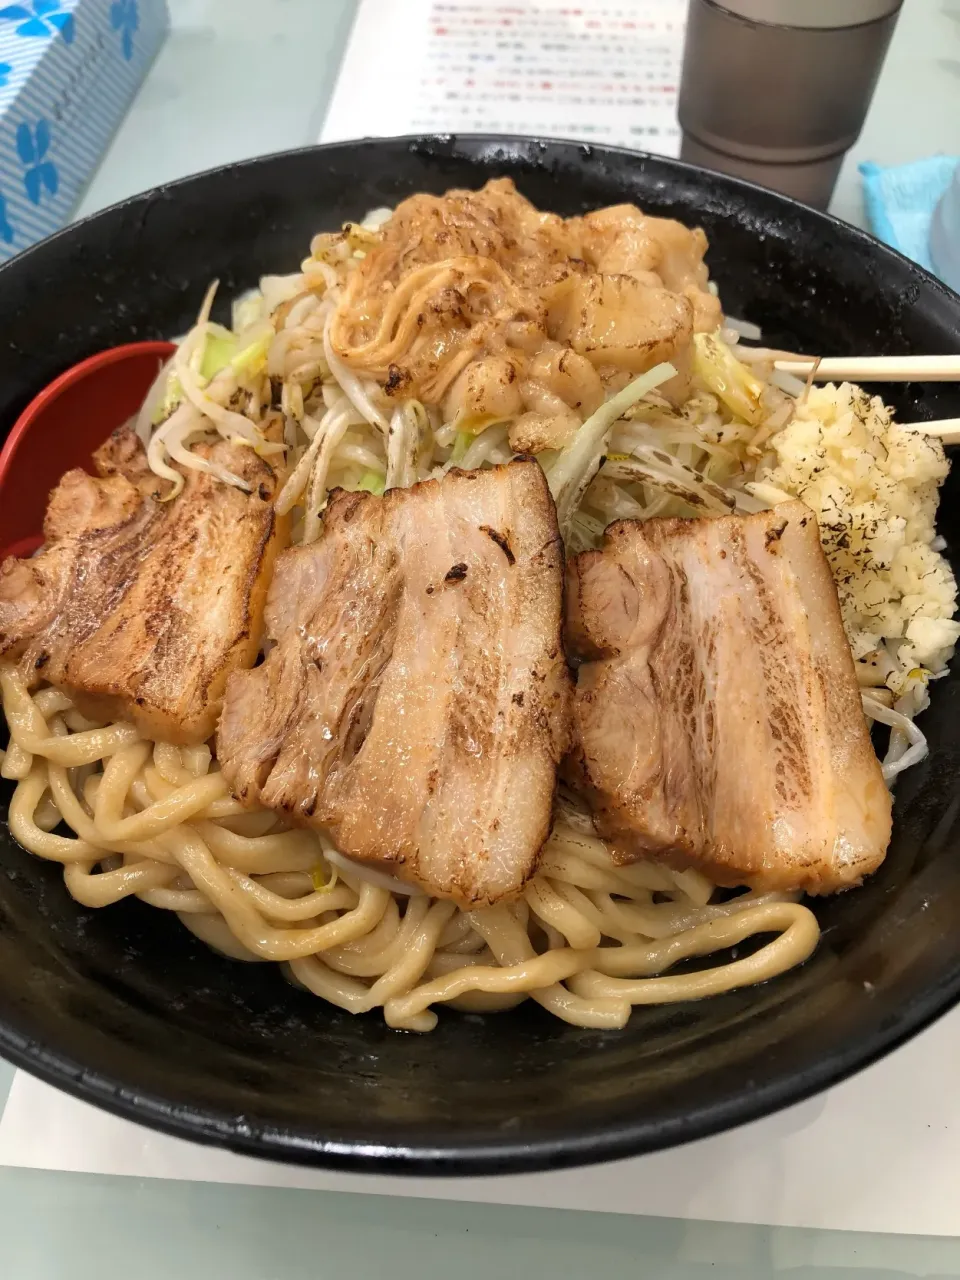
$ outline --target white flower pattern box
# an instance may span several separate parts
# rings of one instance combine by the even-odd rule
[[[24,0],[6,4],[0,0],[0,261],[6,260],[64,225],[157,52],[170,25],[166,0]]]

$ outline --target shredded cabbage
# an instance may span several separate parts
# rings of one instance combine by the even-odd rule
[[[693,363],[695,372],[702,382],[735,414],[752,424],[759,425],[763,415],[762,399],[764,384],[741,362],[737,360],[730,348],[714,334],[699,333],[694,335],[693,350]]]
[[[386,488],[405,487],[416,482],[419,477],[427,430],[429,425],[425,411],[418,401],[408,401],[396,409],[392,415],[388,431],[386,479]]]
[[[382,496],[386,488],[385,477],[382,473],[368,469],[363,475],[356,487],[358,491],[365,491],[377,496]]]
[[[266,367],[267,355],[272,337],[272,332],[268,332],[258,339],[250,343],[231,357],[230,362],[231,368],[242,376],[251,376],[259,374]]]
[[[560,452],[547,471],[550,488],[556,503],[561,533],[565,538],[581,498],[602,464],[609,434],[617,420],[647,393],[676,375],[676,368],[665,361],[638,377],[598,408],[582,425],[571,443]]]
[[[236,339],[233,334],[223,331],[209,331],[206,335],[199,371],[202,378],[208,382],[225,367],[230,363],[236,348]]]
[[[452,464],[459,465],[465,457],[474,437],[473,433],[463,430],[458,430],[455,436],[453,445],[449,461]]]

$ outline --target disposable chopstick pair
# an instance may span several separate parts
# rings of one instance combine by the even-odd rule
[[[817,381],[848,381],[859,382],[960,381],[960,355],[934,355],[929,356],[831,357],[821,358],[813,375]],[[801,378],[806,378],[815,363],[814,358],[774,352],[774,368]]]
[[[960,381],[960,355],[939,355],[935,356],[872,357],[826,357],[817,362],[809,358],[783,358],[774,360],[774,368],[801,378],[811,377],[817,381],[847,381],[859,383],[879,382],[938,381]],[[960,444],[960,418],[901,424],[906,428],[940,439],[943,444]]]
[[[740,345],[737,354],[749,362],[773,360],[774,369],[805,380],[809,378],[816,381],[846,381],[858,383],[883,382],[917,382],[960,381],[960,355],[853,357],[827,357],[819,359],[771,349],[755,348]],[[906,428],[940,439],[943,444],[960,444],[960,418],[901,424]]]

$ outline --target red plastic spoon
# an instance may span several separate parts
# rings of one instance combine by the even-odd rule
[[[173,354],[174,344],[161,341],[149,341],[118,346],[89,357],[65,371],[36,396],[18,418],[0,452],[0,561],[8,555],[29,556],[42,542],[41,532],[49,493],[66,471],[79,467],[90,471],[92,454],[112,432],[138,411],[163,362]]]

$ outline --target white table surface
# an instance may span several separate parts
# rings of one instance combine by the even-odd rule
[[[650,1276],[681,1280],[752,1280],[783,1275],[795,1280],[833,1280],[860,1275],[897,1278],[960,1275],[960,1240],[720,1224],[297,1191],[0,1169],[0,1277],[4,1280],[170,1280],[304,1280],[308,1277],[478,1278]],[[318,134],[351,20],[352,0],[169,0],[174,29],[78,208],[85,215],[146,187],[228,161],[313,142]],[[863,222],[856,163],[864,159],[893,164],[937,151],[960,152],[960,0],[907,0],[862,137],[845,162],[831,210],[850,221]],[[0,1062],[0,1101],[6,1093],[13,1071]]]
[[[318,136],[352,18],[352,0],[168,0],[174,24],[171,34],[77,210],[80,217],[152,185],[233,160],[312,143]],[[960,152],[960,0],[906,0],[861,137],[846,158],[830,208],[836,215],[865,226],[857,163],[867,159],[890,165],[936,152]]]

